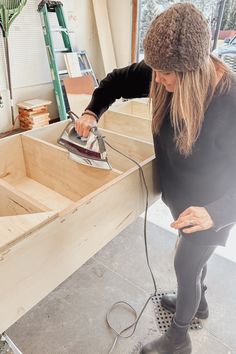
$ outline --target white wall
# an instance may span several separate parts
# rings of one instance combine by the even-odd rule
[[[31,41],[33,41],[32,35],[23,38],[19,37],[22,22],[20,18],[21,13],[10,28],[11,36],[17,35],[17,45],[25,47],[25,66],[24,63],[24,57],[20,56],[21,64],[15,54],[12,61],[13,69],[16,75],[17,69],[22,81],[22,77],[28,81],[30,76],[36,71],[41,69],[48,79],[42,80],[42,84],[37,83],[32,85],[16,85],[13,91],[14,103],[33,98],[40,98],[52,100],[53,104],[48,107],[52,118],[56,118],[58,114],[52,85],[48,73],[47,60],[45,48],[43,41],[39,43],[40,54],[36,64],[35,60],[30,60],[31,52]],[[102,79],[105,75],[99,43],[93,9],[92,0],[63,0],[65,13],[68,17],[68,24],[70,29],[75,32],[71,36],[75,49],[86,50],[88,56],[98,79]],[[107,0],[109,17],[114,44],[114,48],[118,67],[122,67],[130,64],[131,52],[131,32],[132,10],[132,0]],[[4,103],[4,107],[0,109],[0,132],[3,132],[11,128],[11,120],[9,96],[9,92],[5,87],[0,85],[0,92],[3,98]],[[39,0],[28,0],[24,15],[27,15],[27,8],[38,5]],[[34,21],[31,21],[35,33],[42,30],[38,27],[34,26]],[[3,58],[3,52],[0,46],[0,57]],[[35,12],[35,21],[37,20],[39,15]],[[14,50],[19,52],[20,48],[13,48]],[[17,108],[15,105],[15,117],[17,114]]]

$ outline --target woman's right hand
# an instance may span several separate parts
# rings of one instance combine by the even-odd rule
[[[84,137],[88,137],[90,131],[93,126],[94,128],[97,124],[96,118],[90,115],[86,114],[85,114],[75,121],[75,129],[79,135],[79,136]]]

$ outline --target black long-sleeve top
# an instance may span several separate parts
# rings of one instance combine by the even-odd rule
[[[195,242],[215,245],[219,244],[224,245],[227,239],[230,229],[236,222],[236,80],[233,76],[230,90],[226,94],[218,95],[217,88],[213,98],[205,113],[203,125],[199,136],[193,148],[192,154],[186,157],[178,152],[174,140],[174,133],[169,114],[165,118],[159,134],[153,136],[155,151],[158,161],[158,172],[160,177],[163,200],[169,207],[175,219],[176,217],[189,206],[204,206],[208,211],[214,222],[214,228],[207,230],[190,234],[183,236],[191,238]],[[152,70],[143,61],[121,69],[116,69],[105,78],[94,92],[91,100],[87,108],[99,116],[118,98],[134,98],[147,97],[149,93],[152,74]]]

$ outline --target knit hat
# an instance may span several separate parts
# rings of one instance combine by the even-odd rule
[[[183,72],[196,70],[202,66],[209,56],[211,39],[210,30],[207,21],[201,12],[191,3],[179,3],[172,6],[155,18],[151,24],[144,39],[144,59],[147,65],[157,70],[174,71]]]

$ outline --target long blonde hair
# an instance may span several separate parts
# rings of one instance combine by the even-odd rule
[[[153,73],[150,95],[152,102],[152,109],[153,113],[152,128],[154,134],[158,134],[164,119],[168,112],[170,112],[170,117],[174,130],[174,136],[177,149],[180,153],[186,156],[190,155],[193,147],[200,133],[204,118],[204,114],[215,92],[216,86],[219,87],[219,94],[227,92],[230,87],[231,70],[220,60],[212,55],[210,55],[209,59],[203,67],[195,71],[182,73],[176,72],[177,77],[175,91],[172,93],[167,92],[164,85],[155,83],[155,73]],[[217,86],[217,71],[223,75]]]

